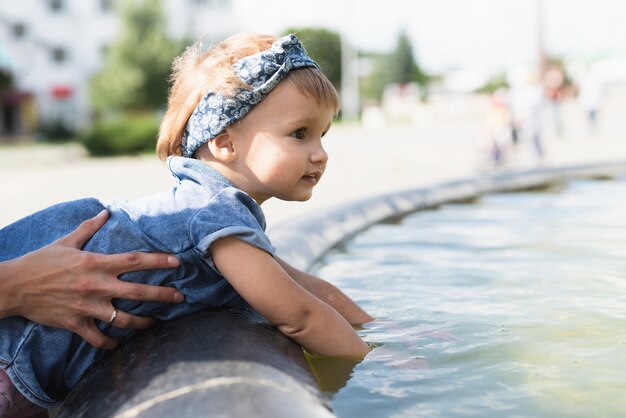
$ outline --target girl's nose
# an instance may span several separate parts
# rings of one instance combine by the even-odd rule
[[[328,155],[321,143],[320,142],[311,155],[311,160],[313,163],[320,164],[326,164],[328,160]]]

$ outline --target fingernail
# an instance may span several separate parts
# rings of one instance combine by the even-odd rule
[[[169,265],[175,266],[179,265],[179,261],[177,258],[177,257],[171,255],[167,257],[167,261]]]
[[[174,297],[175,302],[182,302],[184,300],[184,296],[183,294],[179,292],[175,292]]]
[[[109,212],[105,209],[103,210],[96,215],[97,218],[98,216],[98,218],[106,215]]]

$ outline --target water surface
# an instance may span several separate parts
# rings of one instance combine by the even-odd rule
[[[329,253],[316,267],[315,273],[336,284],[378,319],[359,332],[368,343],[379,345],[354,371],[346,385],[333,395],[332,404],[338,417],[622,417],[626,412],[626,177],[612,181],[580,180],[551,191],[500,194],[484,197],[476,204],[449,204],[437,210],[417,212],[396,223],[377,224]]]

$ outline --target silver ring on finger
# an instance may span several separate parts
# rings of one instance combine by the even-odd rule
[[[108,325],[112,325],[115,319],[117,318],[118,314],[118,309],[116,308],[115,307],[108,322]]]

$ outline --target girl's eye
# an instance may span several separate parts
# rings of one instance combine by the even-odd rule
[[[306,133],[306,132],[304,128],[301,128],[292,133],[291,136],[299,140],[301,140],[305,139]]]

